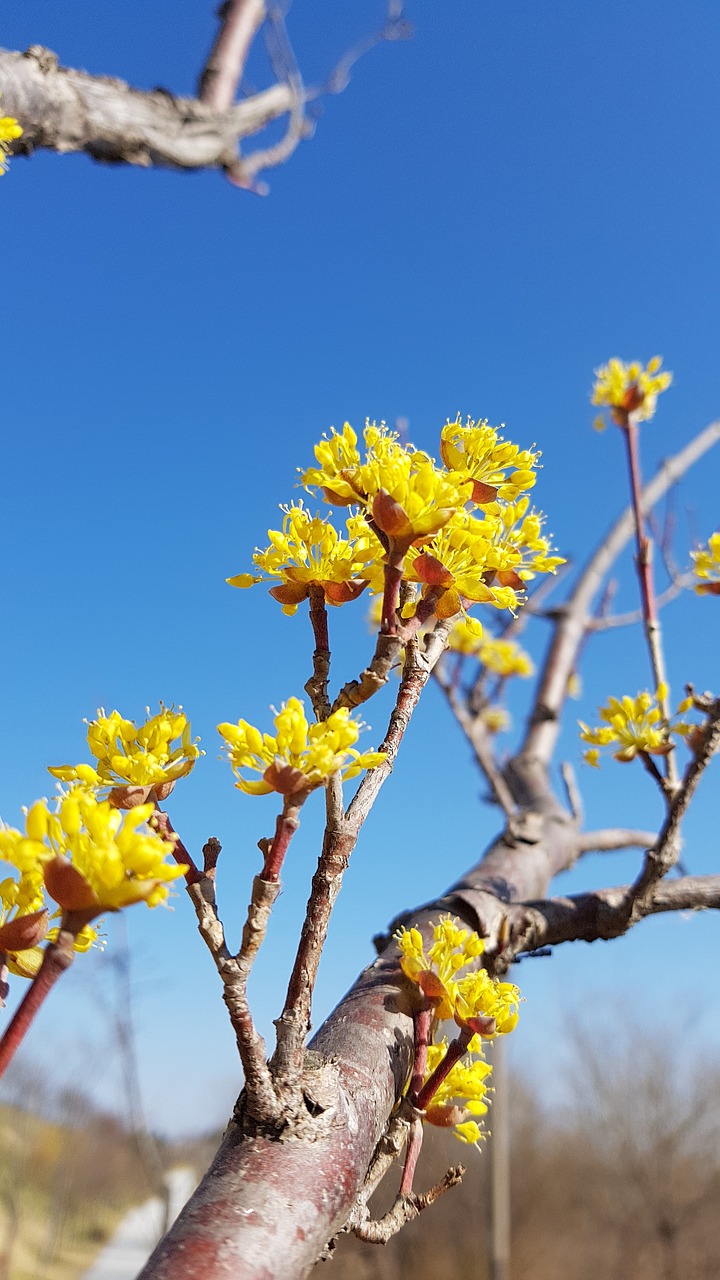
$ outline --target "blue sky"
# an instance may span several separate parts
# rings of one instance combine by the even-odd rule
[[[14,825],[21,805],[50,792],[46,765],[84,757],[83,719],[101,705],[137,717],[160,698],[185,705],[208,753],[172,800],[171,817],[191,849],[215,833],[222,839],[221,903],[231,937],[240,929],[259,838],[274,826],[273,803],[240,797],[218,755],[215,724],[241,715],[257,723],[307,679],[311,638],[305,618],[286,619],[262,591],[234,592],[223,579],[246,568],[322,432],[349,419],[408,417],[413,442],[435,452],[440,424],[458,411],[505,424],[512,440],[542,447],[544,468],[536,491],[560,550],[578,563],[625,502],[619,438],[591,430],[592,369],[615,354],[627,359],[662,353],[676,380],[643,437],[646,472],[718,414],[718,95],[720,11],[713,1],[537,5],[415,2],[413,40],[378,48],[360,64],[345,95],[325,100],[315,138],[270,177],[265,200],[237,191],[219,177],[101,167],[84,158],[42,154],[14,162],[2,184],[4,522],[0,813]],[[370,940],[400,909],[436,893],[460,874],[498,830],[458,733],[432,689],[352,862],[333,923],[315,1006],[319,1022],[372,954]],[[651,920],[619,943],[570,946],[518,972],[528,1000],[513,1052],[538,1085],[558,1094],[565,1033],[589,1006],[602,1004],[659,1025],[682,1009],[700,1053],[718,1051],[718,996],[704,980],[719,962],[715,919]],[[148,1110],[168,1132],[219,1122],[239,1083],[235,1052],[213,968],[197,938],[191,906],[180,896],[173,912],[129,912],[142,1078]],[[213,7],[179,0],[101,7],[88,22],[86,7],[4,0],[0,41],[7,49],[45,43],[68,65],[190,93],[214,31]],[[38,1022],[34,1043],[109,1097],[113,1079],[102,1011],[111,981],[98,956],[79,961]],[[304,818],[252,995],[262,1029],[272,1031],[317,849],[320,802]],[[296,0],[289,26],[307,80],[321,79],[346,47],[381,21],[381,4]],[[717,602],[686,597],[665,618],[671,679],[717,689]],[[581,774],[589,824],[655,824],[660,805],[641,771],[609,766]],[[579,714],[588,720],[608,692],[637,691],[650,681],[641,636],[625,630],[598,640],[589,650]],[[688,478],[677,501],[678,555],[717,526],[717,459],[711,456]],[[687,863],[698,873],[716,866],[711,777],[687,826]],[[339,679],[354,674],[370,643],[362,605],[333,618]],[[559,884],[563,892],[619,882],[633,874],[635,855],[606,855],[585,861]],[[572,711],[562,753],[581,767]],[[380,736],[388,699],[368,706],[366,717]],[[526,637],[536,658],[547,640],[541,624]],[[198,1114],[187,1091],[212,1099]],[[632,582],[619,590],[619,604],[632,601]],[[248,77],[265,83],[259,58]]]

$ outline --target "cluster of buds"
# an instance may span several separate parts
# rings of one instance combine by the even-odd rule
[[[483,1136],[477,1119],[487,1112],[487,1083],[491,1070],[483,1055],[483,1042],[510,1033],[517,1025],[520,994],[518,986],[491,977],[479,963],[484,951],[484,942],[477,934],[460,926],[458,920],[445,916],[433,928],[433,941],[426,951],[422,935],[417,928],[399,930],[396,937],[401,956],[400,963],[403,973],[418,989],[423,1009],[431,1011],[431,1037],[422,1086],[410,1100],[429,1124],[454,1128],[457,1138],[475,1145]],[[460,1031],[454,1040],[436,1039],[440,1024],[453,1020]]]

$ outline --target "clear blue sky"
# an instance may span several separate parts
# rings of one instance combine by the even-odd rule
[[[231,939],[238,936],[260,837],[273,829],[274,803],[240,796],[218,754],[216,723],[241,716],[257,722],[308,678],[310,641],[305,618],[286,619],[262,591],[234,592],[223,579],[246,568],[322,431],[347,419],[408,417],[413,442],[435,452],[439,426],[458,411],[504,423],[512,440],[542,447],[544,466],[537,492],[560,550],[578,561],[625,502],[618,438],[594,434],[588,398],[593,368],[615,354],[627,359],[662,353],[676,380],[644,437],[646,470],[720,413],[717,94],[720,10],[714,0],[539,4],[409,1],[413,40],[379,48],[360,64],[345,95],[325,101],[315,138],[272,175],[266,200],[238,192],[218,177],[102,167],[81,156],[16,159],[2,182],[4,522],[0,813],[15,825],[21,805],[51,791],[45,765],[84,758],[83,718],[102,705],[136,717],[159,699],[184,703],[208,753],[172,800],[171,817],[192,850],[213,833],[223,840],[220,897]],[[372,955],[370,939],[396,912],[446,887],[479,853],[498,828],[458,733],[433,690],[350,865],[316,995],[318,1023]],[[717,1051],[720,997],[705,980],[720,960],[716,918],[651,920],[619,943],[569,946],[518,971],[528,998],[513,1052],[540,1086],[561,1071],[564,1031],[594,1004],[616,1005],[632,1019],[689,1019],[699,1052]],[[144,1099],[160,1127],[173,1132],[219,1121],[239,1082],[235,1053],[214,970],[198,939],[190,904],[179,895],[173,912],[129,911]],[[213,5],[179,0],[94,7],[4,0],[0,41],[7,49],[46,44],[68,65],[190,93],[214,31]],[[33,1045],[108,1098],[113,1079],[101,1009],[111,982],[100,957],[81,959],[41,1016]],[[251,993],[262,1029],[272,1031],[320,831],[309,808],[289,862],[286,887]],[[379,23],[382,4],[295,0],[289,26],[307,80],[322,78],[347,45]],[[676,691],[686,679],[717,691],[717,601],[688,598],[667,612],[668,654]],[[582,774],[589,823],[656,823],[660,806],[642,772],[609,766]],[[589,720],[605,694],[645,688],[649,680],[640,634],[624,631],[598,641],[590,651],[580,715]],[[678,502],[678,554],[717,526],[717,458],[710,457],[687,481]],[[688,827],[687,862],[698,873],[718,866],[710,778]],[[634,855],[590,859],[561,883],[566,891],[625,880],[638,862]],[[361,605],[333,621],[347,644],[347,677],[369,646]],[[579,763],[572,712],[563,754]],[[366,710],[379,737],[388,700]],[[541,626],[527,640],[537,657],[546,639]]]

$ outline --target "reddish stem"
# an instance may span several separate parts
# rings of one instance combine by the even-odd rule
[[[427,1054],[434,1015],[432,1005],[414,1015],[414,1059],[408,1095],[411,1100],[421,1092],[427,1066]],[[415,1170],[422,1145],[423,1135],[422,1119],[417,1115],[412,1119],[407,1145],[403,1172],[399,1194],[404,1197],[412,1192]]]
[[[279,881],[281,869],[289,844],[299,825],[298,812],[306,796],[304,794],[300,801],[297,796],[287,799],[282,812],[277,818],[275,835],[266,852],[261,878],[267,882],[275,883]]]
[[[637,550],[636,560],[645,630],[655,687],[667,685],[658,611],[655,596],[652,565],[652,540],[645,532],[645,521],[641,501],[642,485],[640,471],[638,439],[638,429],[632,414],[629,414],[622,429],[626,443]],[[672,753],[666,759],[667,778],[673,788],[677,782],[677,773]],[[670,715],[669,699],[667,694],[658,700],[665,723],[669,725]]]
[[[637,557],[636,561],[638,568],[643,615],[646,621],[656,618],[656,610],[652,569],[652,542],[645,532],[645,521],[640,500],[642,486],[640,472],[638,442],[638,430],[636,424],[629,418],[623,432],[625,437],[630,475],[631,498],[634,513]]]
[[[398,606],[400,587],[403,577],[403,571],[404,555],[391,547],[385,567],[385,577],[381,619],[381,633],[394,636],[398,631],[398,627],[396,614]]]
[[[474,1033],[469,1027],[463,1026],[457,1038],[450,1042],[444,1057],[415,1096],[411,1095],[410,1099],[419,1111],[424,1111],[456,1062],[466,1053]]]
[[[185,874],[186,883],[189,885],[197,883],[201,880],[202,876],[191,855],[175,830],[168,815],[157,806],[151,817],[149,825],[165,840],[171,853],[178,865],[187,867]]]
[[[20,1046],[32,1022],[48,994],[62,973],[66,971],[73,962],[76,933],[62,927],[56,941],[49,944],[45,951],[41,966],[6,1029],[0,1041],[0,1076],[2,1075]]]

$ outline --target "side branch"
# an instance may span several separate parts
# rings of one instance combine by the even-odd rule
[[[525,737],[522,754],[549,765],[558,737],[560,715],[566,699],[569,679],[576,666],[579,652],[591,621],[593,601],[610,569],[634,533],[634,516],[632,508],[628,508],[613,526],[584,569],[567,602],[558,612],[553,638],[543,666],[535,704]],[[703,430],[678,453],[666,461],[642,492],[641,505],[644,511],[648,510],[710,449],[720,441],[720,420],[712,423]]]
[[[623,885],[582,894],[519,904],[512,911],[512,922],[517,932],[518,946],[516,952],[531,951],[543,946],[552,946],[574,941],[592,942],[612,939],[625,933],[629,927],[627,905],[630,885]],[[720,909],[720,876],[688,876],[663,882],[656,886],[653,897],[642,905],[632,923],[651,915],[674,911]]]
[[[24,53],[0,51],[0,81],[3,91],[3,111],[20,119],[24,132],[14,148],[20,154],[31,154],[39,148],[65,153],[83,151],[101,162],[186,169],[227,169],[237,161],[239,139],[256,134],[272,121],[290,112],[294,100],[289,86],[279,83],[222,112],[197,99],[177,97],[163,90],[141,91],[116,78],[93,76],[78,70],[60,67],[56,54],[34,45]]]

